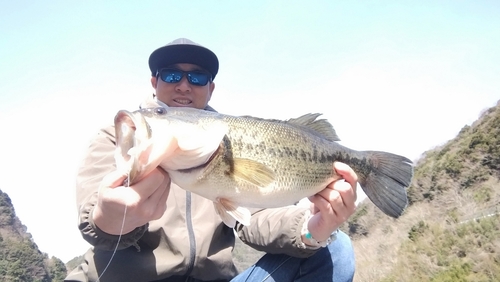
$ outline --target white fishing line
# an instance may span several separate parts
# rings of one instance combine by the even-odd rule
[[[103,276],[110,265],[117,251],[123,232],[125,221],[127,209],[127,207],[129,206],[125,205],[124,214],[121,227],[119,236],[115,248],[109,261],[104,269],[97,279],[97,282],[100,282],[100,278]],[[130,176],[128,173],[126,183],[126,187],[131,187],[129,186],[130,180]]]

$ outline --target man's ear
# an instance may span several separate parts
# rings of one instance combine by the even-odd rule
[[[156,77],[152,76],[151,79],[151,84],[154,89],[158,88],[157,87],[157,82],[158,82]]]
[[[209,88],[209,99],[207,100],[210,100],[212,96],[212,94],[215,88],[215,83],[213,82],[211,82]]]

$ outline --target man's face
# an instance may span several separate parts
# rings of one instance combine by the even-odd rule
[[[171,107],[189,107],[203,109],[206,107],[212,95],[215,85],[213,82],[209,82],[204,86],[191,85],[188,81],[185,74],[180,81],[176,83],[167,83],[156,77],[151,77],[151,82],[156,91],[156,95],[159,100]],[[204,70],[196,65],[183,63],[171,66],[168,68],[175,68],[184,71],[189,71]]]

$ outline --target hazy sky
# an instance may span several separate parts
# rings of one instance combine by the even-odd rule
[[[310,112],[320,112],[333,124],[344,145],[356,149],[384,150],[404,155],[415,160],[424,152],[453,138],[463,126],[477,119],[482,110],[494,105],[500,97],[500,1],[355,1],[217,1],[142,1],[141,5],[119,1],[66,1],[0,1],[0,120],[2,128],[0,139],[0,189],[9,194],[19,217],[42,251],[66,261],[82,254],[89,246],[81,237],[78,230],[74,190],[75,171],[89,140],[101,126],[111,123],[118,109],[135,109],[144,97],[152,93],[147,59],[153,50],[179,37],[186,37],[212,49],[219,56],[220,68],[211,105],[222,113],[286,119]]]

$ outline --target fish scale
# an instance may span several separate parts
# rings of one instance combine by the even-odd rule
[[[245,126],[231,127],[228,133],[229,140],[234,140],[240,146],[232,146],[233,150],[233,156],[255,160],[273,168],[276,175],[276,180],[272,188],[279,198],[278,190],[287,193],[290,189],[299,190],[308,190],[312,187],[316,187],[323,184],[326,178],[334,178],[332,167],[333,158],[327,162],[327,158],[319,159],[316,143],[321,140],[312,140],[313,136],[302,136],[300,132],[292,127],[285,127],[279,122],[245,117],[240,120],[232,120],[232,122],[237,122],[241,125],[249,124]],[[245,136],[248,132],[248,128],[255,132],[260,132],[259,144],[254,148],[244,147],[236,140],[247,139]],[[287,144],[299,144],[301,143],[311,145],[300,148],[291,146]],[[248,188],[259,191],[259,187],[251,186]],[[286,163],[288,167],[281,167]],[[255,203],[246,203],[247,206]],[[278,202],[277,206],[283,205]],[[294,139],[293,143],[289,141]],[[256,137],[253,137],[254,142]]]

